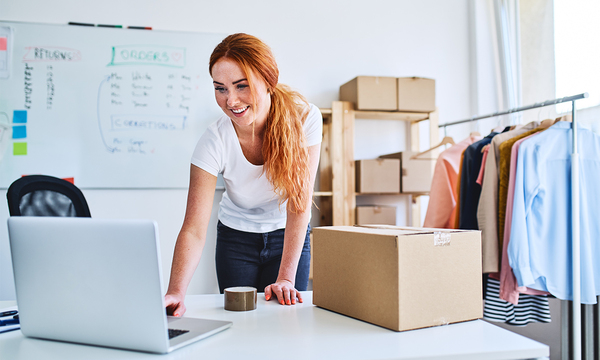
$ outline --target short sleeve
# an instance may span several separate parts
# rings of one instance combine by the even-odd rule
[[[224,145],[217,131],[218,127],[216,122],[209,127],[201,137],[198,142],[193,153],[191,161],[192,164],[202,169],[215,176],[222,172],[223,168],[223,163],[222,158]]]
[[[323,122],[321,113],[319,109],[314,105],[310,103],[310,110],[306,120],[305,119],[304,129],[308,147],[322,143]]]

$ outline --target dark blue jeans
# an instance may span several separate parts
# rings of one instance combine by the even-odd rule
[[[225,288],[237,286],[251,286],[257,288],[258,292],[263,292],[265,287],[275,282],[279,271],[283,248],[285,229],[280,229],[266,233],[253,233],[235,230],[226,226],[219,221],[217,225],[216,270],[220,292],[223,293]],[[308,284],[310,261],[310,246],[309,233],[311,228],[309,223],[297,270],[295,282],[295,288],[300,291],[306,291]]]

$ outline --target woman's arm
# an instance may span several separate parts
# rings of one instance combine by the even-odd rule
[[[270,285],[265,288],[265,297],[268,302],[274,293],[280,303],[289,305],[296,303],[296,297],[302,303],[301,295],[295,288],[295,283],[296,273],[305,238],[311,210],[313,189],[320,155],[320,144],[309,146],[309,163],[310,171],[309,194],[307,199],[306,210],[301,213],[293,213],[288,210],[284,239],[284,244],[281,262],[278,277],[275,283]]]
[[[205,244],[207,229],[211,214],[217,177],[192,164],[190,172],[190,184],[187,202],[186,212],[182,228],[178,236],[175,247],[169,285],[165,299],[165,304],[168,313],[177,316],[182,316],[186,311],[184,300],[187,288],[201,257],[202,251]]]

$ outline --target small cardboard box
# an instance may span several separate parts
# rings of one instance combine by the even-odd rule
[[[397,108],[397,81],[395,77],[359,76],[340,86],[339,97],[341,101],[348,101],[354,103],[355,110],[384,110],[395,111]]]
[[[411,158],[418,152],[408,151],[379,156],[380,158],[393,159],[400,159],[400,176],[401,180],[400,189],[401,193],[421,193],[430,191],[435,163],[435,160],[428,158]]]
[[[320,227],[313,229],[313,243],[314,247],[313,302],[317,306],[397,331],[409,330],[477,319],[483,316],[481,264],[481,237],[479,231],[383,226],[342,226]]]
[[[367,159],[365,160],[355,160],[356,184],[356,192],[361,193],[400,193],[400,159]]]
[[[401,111],[422,112],[432,112],[436,110],[435,99],[435,80],[433,79],[414,77],[405,77],[403,78],[397,78],[397,110]]]
[[[396,225],[396,207],[386,206],[356,206],[356,222],[358,225],[373,224]]]

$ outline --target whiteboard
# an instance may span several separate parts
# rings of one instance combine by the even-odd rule
[[[0,187],[5,188],[22,175],[43,174],[64,178],[73,178],[76,185],[82,188],[184,188],[188,186],[191,155],[198,139],[209,125],[222,114],[214,99],[214,91],[208,71],[208,62],[212,50],[226,36],[219,34],[194,33],[6,22],[0,22]]]

